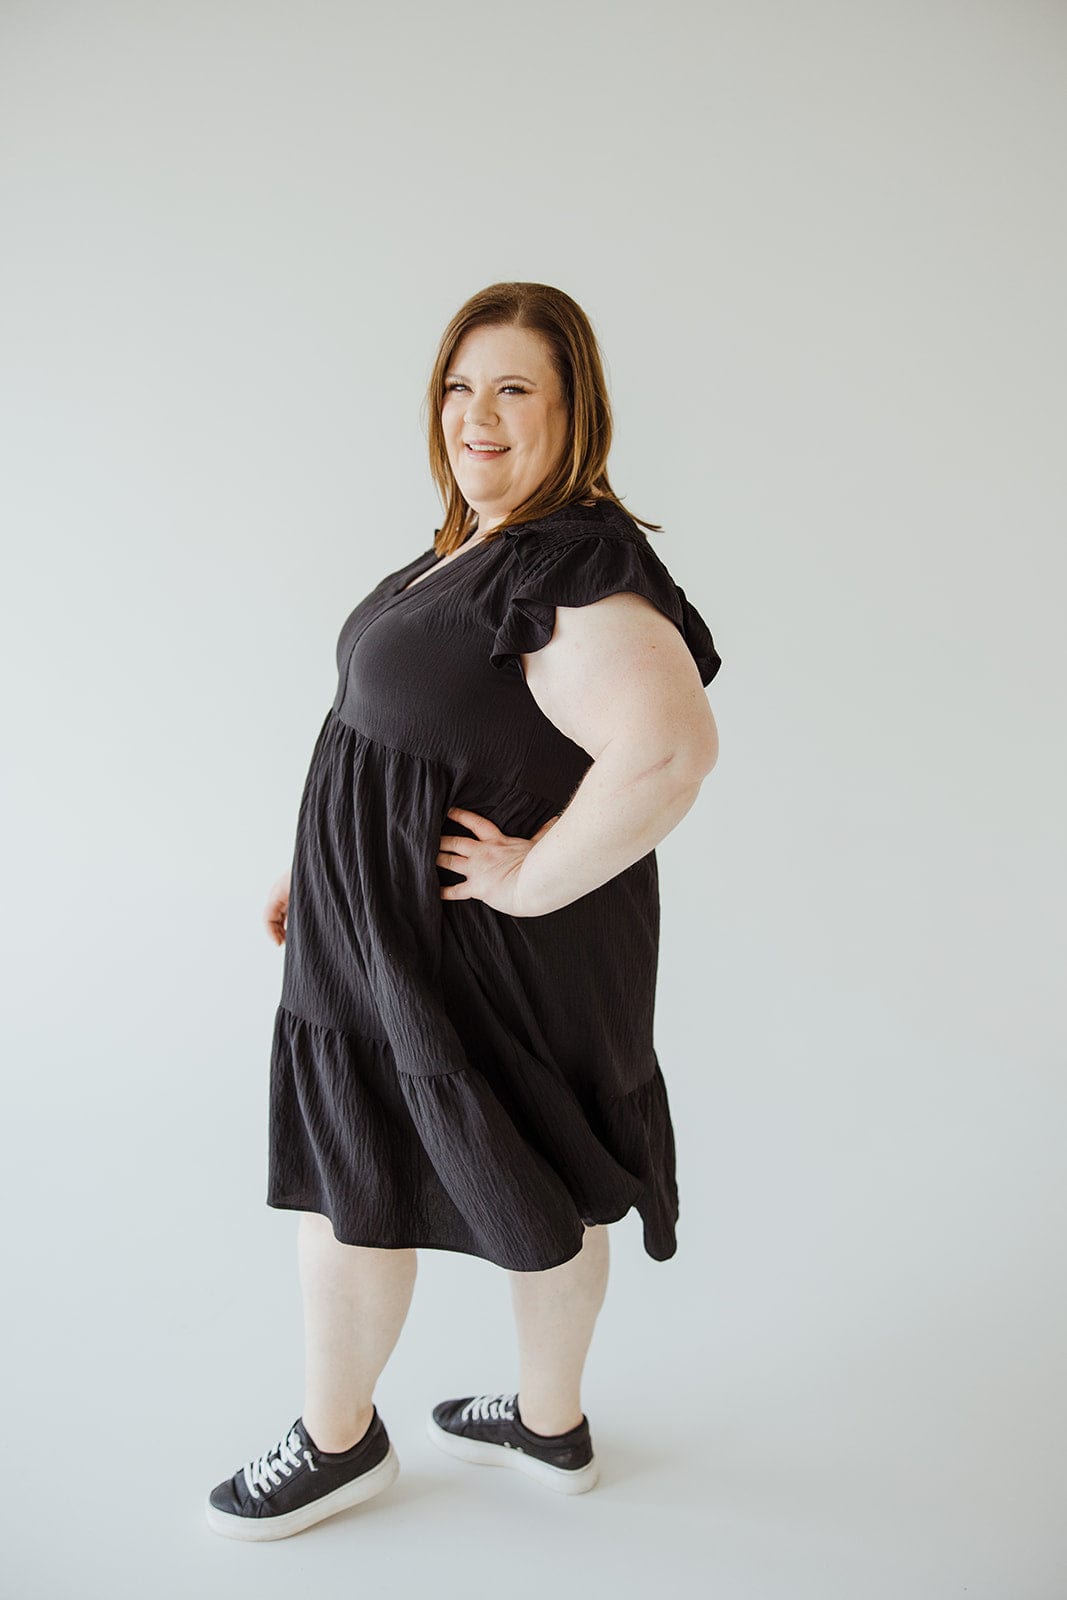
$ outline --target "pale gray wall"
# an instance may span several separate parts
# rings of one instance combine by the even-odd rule
[[[14,1596],[287,1595],[307,1577],[344,1592],[582,1593],[559,1569],[593,1538],[605,1592],[772,1600],[1054,1596],[1063,1585],[1064,880],[1064,168],[1067,14],[1053,3],[416,4],[8,3],[0,9],[4,410],[7,1091],[8,1485],[16,1509],[4,1556]],[[637,514],[667,525],[657,547],[711,625],[725,665],[710,689],[722,755],[694,810],[660,848],[664,932],[656,1037],[677,1123],[682,1214],[672,1262],[644,1257],[635,1213],[613,1229],[614,1272],[583,1391],[605,1472],[595,1495],[557,1506],[513,1474],[455,1475],[420,1431],[434,1398],[513,1383],[505,1276],[473,1259],[423,1251],[413,1311],[378,1395],[407,1474],[381,1503],[258,1557],[207,1532],[200,1503],[213,1483],[276,1437],[300,1408],[303,1348],[292,1217],[265,1208],[268,1045],[282,959],[259,925],[267,887],[286,865],[312,739],[335,690],[333,644],[346,613],[380,576],[428,547],[438,515],[418,412],[438,333],[468,293],[505,276],[557,283],[588,308],[603,342],[618,421],[612,478]]]

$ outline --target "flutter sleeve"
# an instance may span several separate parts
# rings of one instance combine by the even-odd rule
[[[581,607],[618,592],[632,592],[646,597],[678,627],[698,667],[702,685],[709,684],[722,664],[706,622],[676,583],[652,546],[642,539],[585,532],[579,536],[554,543],[549,551],[542,550],[518,564],[488,658],[495,668],[522,672],[516,657],[542,648],[552,638],[556,606]]]

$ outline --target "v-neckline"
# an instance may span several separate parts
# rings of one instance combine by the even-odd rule
[[[424,583],[431,581],[430,574],[438,567],[446,568],[461,563],[465,555],[470,556],[474,551],[499,543],[498,539],[477,540],[471,545],[469,540],[464,542],[459,551],[447,558],[440,558],[431,562],[421,573],[417,570],[413,573],[408,568],[400,585],[394,592],[394,597],[398,598],[419,589]],[[431,546],[418,561],[420,563],[428,557],[436,556],[435,548]]]

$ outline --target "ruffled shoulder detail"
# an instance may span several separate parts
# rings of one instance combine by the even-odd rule
[[[707,623],[672,577],[656,551],[642,535],[573,524],[559,528],[550,538],[518,539],[502,616],[488,657],[494,667],[522,673],[517,656],[542,648],[552,638],[556,606],[581,607],[618,592],[632,592],[646,597],[679,628],[698,668],[702,685],[709,684],[722,664]]]

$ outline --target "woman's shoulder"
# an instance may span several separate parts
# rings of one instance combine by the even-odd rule
[[[609,499],[573,501],[544,516],[506,530],[504,536],[513,542],[520,567],[528,567],[576,542],[601,540],[634,542],[652,550],[645,532],[623,507]]]
[[[695,658],[704,684],[709,683],[721,663],[709,629],[640,526],[621,506],[603,499],[590,507],[577,502],[509,531],[514,559],[504,567],[495,600],[501,614],[490,659],[495,666],[507,666],[515,656],[539,649],[552,637],[556,606],[581,607],[621,591],[642,595],[679,627]]]

